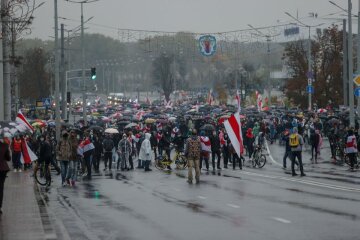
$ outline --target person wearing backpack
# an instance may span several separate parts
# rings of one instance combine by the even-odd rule
[[[110,135],[107,134],[104,140],[103,141],[102,146],[103,144],[104,160],[105,167],[104,171],[108,170],[107,169],[107,165],[109,164],[109,170],[111,170],[112,166],[112,153],[114,146],[114,142],[111,138]]]
[[[297,176],[297,175],[294,168],[295,164],[295,159],[297,158],[299,165],[301,173],[301,176],[306,176],[303,169],[302,158],[302,147],[304,143],[304,141],[301,135],[299,133],[298,135],[298,130],[295,126],[293,129],[293,133],[290,135],[289,140],[289,145],[291,148],[291,157],[292,163],[291,161],[292,176]]]
[[[188,161],[188,178],[187,182],[192,185],[193,177],[193,169],[195,166],[195,175],[196,183],[199,184],[200,182],[200,163],[201,147],[201,143],[200,139],[197,135],[197,133],[195,129],[193,129],[191,133],[192,135],[191,137],[187,139],[185,149],[185,155]]]

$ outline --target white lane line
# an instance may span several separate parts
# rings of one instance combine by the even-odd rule
[[[240,206],[232,204],[229,204],[228,202],[227,206],[234,208],[240,208]]]
[[[198,196],[199,199],[207,199],[207,197],[202,196]]]
[[[182,190],[175,188],[174,189],[175,191],[180,192]]]
[[[282,165],[273,159],[273,158],[270,151],[267,141],[265,141],[266,146],[268,154],[269,154],[269,157],[273,163],[281,167],[282,167]]]
[[[242,173],[247,175],[258,176],[271,179],[276,179],[288,181],[301,183],[309,185],[327,188],[339,190],[354,192],[360,192],[360,189],[336,185],[328,184],[314,181],[297,179],[293,178],[282,177],[278,176],[273,176],[255,173],[252,172],[242,171]]]
[[[291,221],[281,218],[277,217],[275,217],[271,218],[282,223],[286,223],[287,224],[291,223]]]

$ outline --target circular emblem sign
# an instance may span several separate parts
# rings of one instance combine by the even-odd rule
[[[215,54],[217,46],[216,43],[216,39],[214,36],[210,35],[204,35],[199,38],[199,45],[200,51],[203,56],[211,56]]]

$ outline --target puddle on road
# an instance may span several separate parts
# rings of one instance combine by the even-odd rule
[[[194,212],[199,213],[199,212],[203,212],[204,206],[201,204],[194,202],[188,202],[186,205],[186,207],[190,209]]]
[[[97,189],[92,185],[88,183],[87,183],[83,185],[85,189],[84,196],[85,198],[90,199],[94,199],[98,200],[104,198],[104,196],[102,195],[98,189]]]

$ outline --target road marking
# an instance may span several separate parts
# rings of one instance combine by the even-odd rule
[[[180,192],[182,190],[175,188],[174,189],[175,191]]]
[[[327,188],[332,189],[340,190],[345,191],[356,192],[360,192],[360,189],[336,185],[323,183],[309,180],[304,180],[300,179],[283,177],[279,176],[272,176],[263,174],[253,173],[255,172],[242,171],[243,174],[254,176],[258,176],[266,178],[283,180],[288,181],[301,183],[309,185]]]
[[[276,217],[271,218],[273,219],[280,222],[288,224],[292,222],[290,221],[282,218]]]
[[[234,208],[240,208],[240,206],[232,204],[229,204],[228,202],[227,206]]]
[[[265,141],[266,146],[268,154],[269,154],[269,157],[273,163],[281,167],[282,167],[282,165],[273,159],[273,158],[270,151],[267,141]]]
[[[199,199],[207,199],[207,197],[202,196],[198,196]]]

